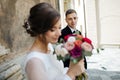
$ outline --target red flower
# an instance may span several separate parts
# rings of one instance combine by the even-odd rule
[[[88,42],[86,43],[92,44],[92,41],[86,37],[84,39],[83,37],[83,42]]]
[[[82,48],[76,45],[75,46],[72,50],[69,51],[71,56],[71,57],[76,58],[83,56],[82,55]]]

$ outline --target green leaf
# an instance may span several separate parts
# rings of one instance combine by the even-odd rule
[[[58,56],[57,57],[58,60],[63,60],[64,58],[60,55]]]
[[[64,41],[63,37],[62,39],[61,37],[59,43],[63,43]]]
[[[75,59],[72,59],[73,64],[74,63],[75,63],[79,62]]]
[[[91,56],[92,55],[92,51],[83,51],[83,54],[86,56]]]
[[[65,61],[69,59],[70,59],[70,54],[66,54],[64,58],[63,57],[63,61]]]
[[[99,53],[100,52],[98,47],[97,49],[97,53]]]
[[[70,59],[73,63],[77,63],[78,61],[82,59],[82,57],[75,58],[71,57]]]

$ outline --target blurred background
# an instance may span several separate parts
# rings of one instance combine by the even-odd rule
[[[109,48],[107,47],[114,48],[120,48],[120,36],[119,38],[120,30],[120,11],[119,6],[120,0],[0,0],[0,80],[24,80],[24,75],[20,74],[22,73],[21,69],[21,65],[23,57],[24,57],[27,50],[30,47],[33,40],[33,38],[30,38],[22,26],[24,24],[24,20],[27,19],[30,8],[34,5],[40,2],[46,2],[50,3],[60,12],[61,16],[61,21],[62,27],[63,29],[66,25],[65,18],[65,12],[66,10],[71,8],[76,10],[78,15],[78,19],[77,28],[78,29],[82,32],[83,35],[91,39],[93,43],[95,49],[100,48]]]

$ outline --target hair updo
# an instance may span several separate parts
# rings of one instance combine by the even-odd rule
[[[34,37],[40,34],[43,34],[52,28],[59,19],[60,17],[59,11],[58,13],[49,3],[42,2],[44,3],[40,3],[34,6],[30,9],[30,14],[27,21],[25,21],[23,26],[26,30],[28,34],[29,33],[32,37]]]

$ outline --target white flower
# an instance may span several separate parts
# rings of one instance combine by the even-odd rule
[[[67,53],[68,55],[68,51],[63,47],[63,44],[60,44],[55,47],[55,52],[57,55],[61,55],[63,58]]]
[[[67,41],[70,42],[74,42],[76,40],[75,37],[71,36],[72,37],[69,37]]]

